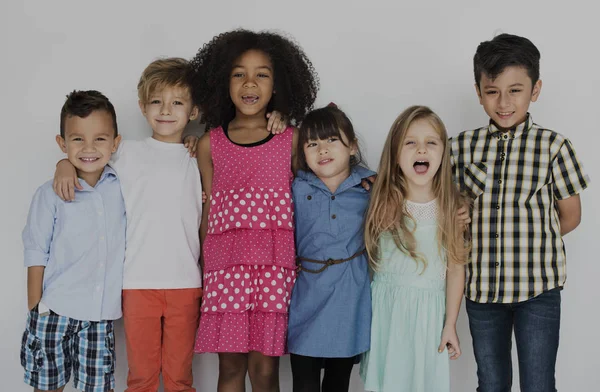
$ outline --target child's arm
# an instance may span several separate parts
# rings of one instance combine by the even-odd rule
[[[556,201],[557,206],[559,215],[560,227],[561,235],[563,236],[574,230],[580,223],[581,219],[581,204],[580,197],[578,194],[561,200]]]
[[[44,266],[34,266],[28,267],[27,274],[27,290],[28,310],[32,310],[40,301],[42,297],[43,289],[43,279],[45,268]]]
[[[83,188],[79,182],[75,168],[67,159],[62,159],[57,164],[53,184],[53,190],[63,201],[73,201],[75,198],[75,188],[81,190]]]
[[[456,359],[460,357],[461,353],[460,344],[456,330],[456,324],[463,296],[465,281],[465,269],[463,264],[459,264],[449,260],[446,281],[446,317],[441,340],[438,350],[440,353],[444,351],[444,347],[448,347],[448,352],[451,359]]]
[[[207,131],[199,140],[197,150],[198,151],[197,158],[198,165],[201,175],[203,193],[207,195],[211,195],[213,174],[213,164],[211,155],[210,140],[210,135]],[[210,199],[204,200],[203,198],[202,218],[200,228],[200,237],[201,243],[203,245],[207,234],[208,224],[208,218],[210,206]],[[201,257],[201,262],[202,271],[204,271],[204,266],[203,257]]]
[[[45,268],[48,262],[50,254],[50,249],[53,236],[56,211],[56,198],[49,188],[41,187],[36,193],[33,198],[28,215],[27,222],[22,234],[24,249],[24,263],[27,268],[27,301],[29,310],[33,309],[41,300],[43,292],[43,280]]]

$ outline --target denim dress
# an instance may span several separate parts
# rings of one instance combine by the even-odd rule
[[[289,313],[288,349],[290,353],[306,356],[328,358],[349,358],[367,351],[370,345],[371,305],[370,285],[366,252],[346,262],[329,266],[319,273],[300,271],[293,289]],[[295,209],[296,237],[297,253],[299,257],[321,261],[347,259],[364,249],[363,222],[369,200],[369,194],[361,185],[361,180],[376,173],[362,167],[354,167],[349,176],[333,194],[314,173],[299,171],[292,186]],[[318,271],[324,265],[302,260],[303,268]]]

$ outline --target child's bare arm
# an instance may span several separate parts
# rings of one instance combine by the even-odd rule
[[[198,165],[201,175],[203,193],[210,195],[212,190],[213,166],[211,155],[210,140],[209,133],[207,132],[202,136],[198,142],[197,151],[197,159]],[[210,197],[205,201],[203,198],[202,218],[200,228],[200,238],[202,245],[204,242],[206,237],[208,226],[208,217],[210,206]],[[203,258],[201,258],[201,262],[202,270],[204,267]]]
[[[272,113],[268,113],[266,116],[268,119],[267,127],[267,131],[271,132],[274,134],[279,134],[284,132],[288,125],[287,121],[284,115],[283,115],[277,111],[273,111]]]
[[[558,208],[561,234],[563,236],[574,230],[580,223],[581,219],[581,204],[580,197],[578,194],[561,200],[559,200],[556,203]]]
[[[63,159],[57,163],[53,184],[53,190],[63,201],[73,201],[75,197],[75,188],[80,190],[83,189],[80,183],[74,166],[66,159]]]
[[[43,289],[43,279],[45,268],[44,266],[33,266],[27,268],[27,288],[28,310],[32,310],[40,301],[42,297]]]
[[[461,354],[460,344],[456,330],[456,324],[463,296],[465,281],[465,270],[464,265],[450,261],[449,260],[446,281],[446,319],[439,348],[439,352],[443,351],[444,347],[448,347],[448,352],[451,359],[457,359]]]

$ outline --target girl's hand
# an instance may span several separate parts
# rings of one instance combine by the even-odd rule
[[[377,175],[375,175],[367,178],[363,178],[361,182],[361,185],[365,190],[370,191],[372,185],[376,179]]]
[[[75,198],[75,188],[82,190],[83,188],[80,183],[74,166],[66,159],[62,159],[57,165],[53,183],[53,190],[63,201],[73,201]]]
[[[205,204],[207,200],[207,196],[205,192],[203,190],[202,193],[202,204]]]
[[[459,358],[461,354],[460,344],[458,336],[456,332],[456,326],[446,325],[443,330],[440,344],[438,350],[439,353],[442,353],[445,347],[447,347],[450,360],[455,360]]]
[[[286,129],[288,125],[286,119],[282,114],[277,111],[273,111],[272,113],[268,113],[266,116],[268,119],[267,127],[267,131],[271,132],[274,134],[281,134]]]
[[[471,221],[471,219],[467,207],[463,206],[457,210],[457,223],[460,229],[464,231],[468,229],[468,225]]]
[[[196,153],[197,145],[198,138],[193,135],[189,135],[184,138],[184,145],[188,150],[189,153],[191,157],[196,157]]]

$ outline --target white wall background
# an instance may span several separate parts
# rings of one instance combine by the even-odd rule
[[[600,379],[597,331],[600,320],[598,282],[600,278],[599,201],[600,164],[598,119],[600,83],[597,16],[600,7],[593,1],[472,1],[406,2],[393,0],[213,1],[34,1],[4,0],[0,6],[1,149],[1,236],[0,313],[2,329],[0,336],[0,391],[30,391],[23,383],[18,354],[26,310],[25,270],[23,266],[20,235],[33,191],[53,174],[55,161],[62,156],[54,141],[64,96],[73,89],[99,89],[116,105],[120,129],[126,138],[141,139],[150,133],[137,107],[136,82],[145,65],[159,56],[191,56],[215,34],[237,27],[284,30],[293,35],[304,48],[320,74],[321,86],[317,106],[334,101],[348,112],[364,141],[363,148],[372,167],[376,167],[385,136],[394,118],[409,104],[429,104],[445,121],[451,135],[486,124],[487,119],[475,96],[471,59],[479,42],[492,38],[498,31],[528,36],[542,52],[541,75],[544,83],[540,100],[530,108],[536,122],[569,136],[594,183],[583,195],[583,219],[580,227],[567,237],[569,280],[563,295],[563,316],[557,374],[559,391],[599,391]],[[458,326],[465,355],[452,366],[452,391],[475,391],[476,377],[467,319],[463,312]],[[195,386],[202,391],[216,391],[217,363],[214,354],[195,356]],[[117,324],[118,345],[117,392],[125,389],[126,365],[122,323]],[[288,357],[281,359],[281,391],[292,391]],[[351,391],[363,391],[355,370]]]

